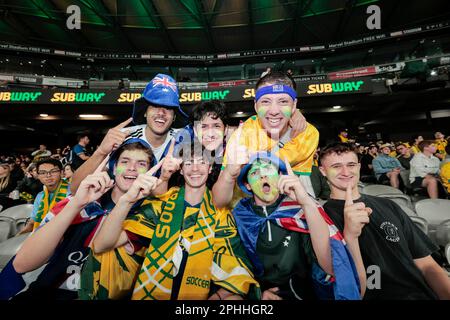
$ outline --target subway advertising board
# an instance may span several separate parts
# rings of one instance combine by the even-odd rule
[[[117,105],[128,105],[141,96],[141,90],[92,90],[54,89],[4,89],[0,91],[0,104],[87,104],[94,105],[98,104]],[[298,97],[310,97],[341,94],[345,94],[368,93],[372,92],[372,86],[370,78],[359,78],[337,81],[326,81],[326,80],[306,82],[299,82],[297,86]],[[253,87],[247,86],[236,86],[232,87],[220,87],[200,89],[193,89],[189,90],[185,89],[180,90],[180,104],[194,104],[203,101],[215,99],[223,101],[245,101],[254,99],[254,91]]]

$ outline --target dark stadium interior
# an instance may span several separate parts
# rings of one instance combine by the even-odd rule
[[[174,76],[181,86],[199,83],[247,80],[257,80],[268,65],[277,70],[293,70],[297,82],[308,76],[325,77],[333,72],[374,65],[404,63],[403,69],[372,76],[373,92],[366,94],[337,95],[314,97],[300,97],[298,106],[311,122],[319,128],[323,143],[334,138],[339,128],[348,128],[351,135],[367,141],[376,137],[390,139],[410,139],[411,130],[427,135],[436,129],[443,131],[450,127],[450,92],[447,66],[450,49],[449,27],[445,23],[450,17],[450,2],[446,1],[279,1],[117,1],[113,0],[93,1],[78,0],[70,2],[82,8],[82,30],[68,30],[66,26],[67,15],[63,9],[70,5],[68,1],[10,1],[0,2],[0,31],[2,43],[64,51],[87,53],[82,55],[50,54],[40,51],[21,50],[5,46],[0,49],[0,73],[24,76],[66,78],[84,80],[89,88],[113,87],[122,79],[126,85],[136,81],[144,84],[158,72],[165,72]],[[29,105],[25,104],[3,104],[0,109],[0,129],[4,138],[1,149],[8,150],[17,134],[23,135],[23,149],[32,150],[44,136],[57,137],[55,144],[71,143],[78,132],[90,130],[96,142],[107,129],[130,115],[133,105]],[[401,37],[388,37],[363,43],[355,42],[351,45],[317,50],[297,50],[302,47],[350,41],[380,34],[378,30],[367,30],[365,9],[371,4],[379,5],[382,9],[381,21],[383,33],[414,29],[420,26],[444,23],[438,28],[424,28],[419,32],[404,32]],[[233,124],[255,112],[251,101],[231,101],[226,103],[233,118]],[[24,80],[6,83],[7,88],[53,89],[48,85],[28,83]],[[103,120],[80,120],[78,113],[103,113]],[[240,54],[238,58],[221,59],[219,55],[250,50],[253,54]],[[144,58],[139,54],[162,55],[162,59]],[[298,48],[294,51],[270,49]],[[43,113],[50,114],[46,119],[39,117]],[[184,107],[188,112],[191,105],[185,103]],[[386,85],[389,79],[399,80]],[[186,53],[192,56],[182,58]]]

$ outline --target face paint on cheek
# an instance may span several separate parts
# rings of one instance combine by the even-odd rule
[[[116,168],[115,176],[116,174],[116,176],[119,175],[123,174],[125,172],[126,168],[125,166],[119,165]]]
[[[292,108],[289,106],[282,106],[281,109],[282,114],[287,118],[290,118],[292,115]]]
[[[257,110],[258,117],[260,118],[264,118],[266,115],[268,111],[268,107],[262,106]]]
[[[147,169],[143,167],[139,168],[138,167],[137,172],[140,174],[145,174],[147,171]]]

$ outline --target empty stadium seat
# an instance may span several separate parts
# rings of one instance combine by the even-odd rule
[[[16,222],[12,219],[5,217],[7,218],[0,218],[0,243],[6,240],[12,236],[13,230],[13,226],[15,223]]]
[[[425,219],[418,216],[410,216],[410,219],[426,234],[428,234],[428,224],[426,220]]]
[[[362,192],[364,194],[375,196],[381,195],[396,194],[404,195],[402,191],[396,188],[391,187],[391,186],[376,184],[370,184],[372,185],[367,185],[363,187]]]
[[[446,245],[445,250],[445,255],[449,264],[450,264],[450,243]]]
[[[0,269],[3,269],[9,261],[17,252],[20,248],[25,239],[31,234],[29,233],[15,237],[13,237],[7,240],[0,243]]]
[[[436,243],[441,246],[445,246],[450,243],[450,219],[448,219],[439,224],[436,229]]]
[[[413,210],[414,210],[414,207],[410,198],[410,197],[404,194],[379,194],[378,197],[388,198],[389,199],[397,203],[397,204],[405,206]]]
[[[12,218],[16,220],[30,217],[33,208],[33,204],[20,204],[22,205],[17,205],[4,210],[4,211],[0,212],[0,217],[4,217],[4,216]]]
[[[445,220],[450,219],[450,200],[442,199],[425,199],[420,201],[415,204],[415,208],[418,215],[419,216],[424,218],[428,221],[429,225],[436,227]]]
[[[416,212],[410,208],[410,207],[400,203],[398,203],[398,204],[403,211],[410,217],[416,217],[418,216]]]

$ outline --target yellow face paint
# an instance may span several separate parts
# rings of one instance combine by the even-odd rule
[[[145,174],[147,171],[147,169],[142,167],[141,167],[137,169],[138,173],[141,174]]]
[[[263,118],[265,117],[268,111],[269,107],[265,106],[260,106],[257,111],[258,117]]]
[[[282,114],[287,118],[290,118],[292,114],[292,108],[289,106],[282,106],[281,109]]]
[[[247,175],[247,180],[250,185],[255,196],[262,200],[266,202],[271,202],[277,198],[279,194],[278,186],[279,176],[278,170],[272,163],[258,160],[252,166]]]
[[[115,174],[116,176],[119,175],[123,174],[124,171],[125,173],[126,167],[122,165],[117,165]]]

